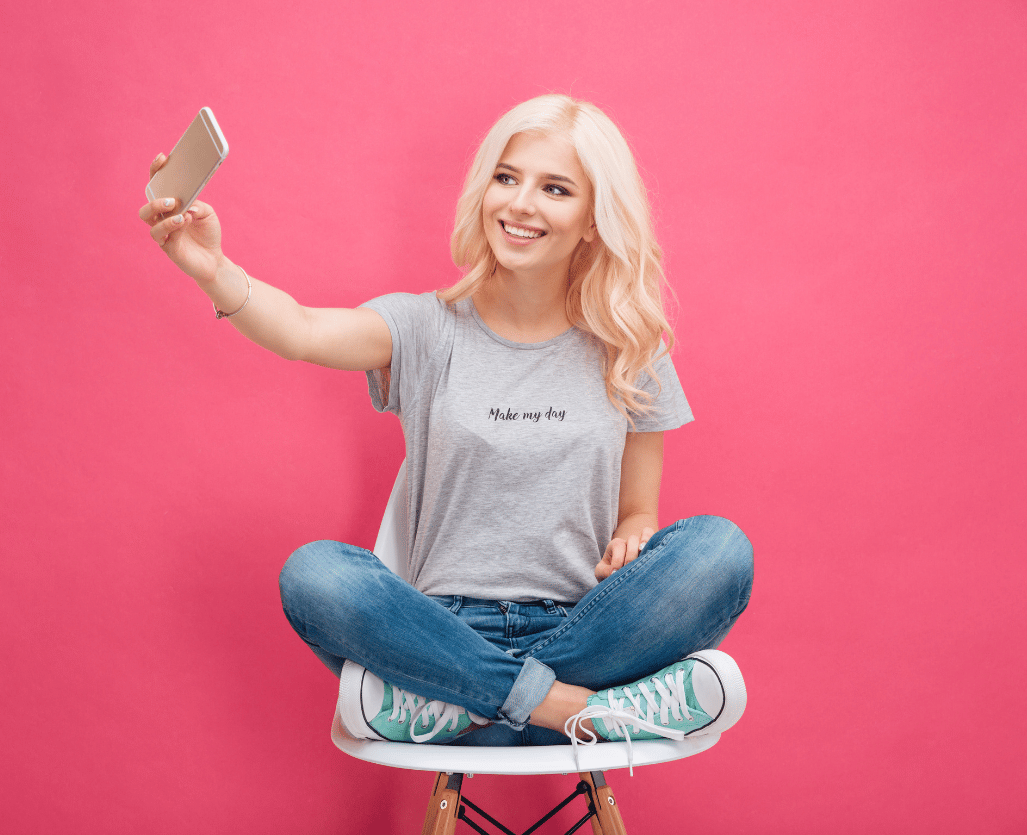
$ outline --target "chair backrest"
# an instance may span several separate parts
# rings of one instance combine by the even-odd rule
[[[373,551],[383,563],[395,573],[408,581],[408,507],[406,485],[407,466],[405,458],[401,465],[383,516]]]

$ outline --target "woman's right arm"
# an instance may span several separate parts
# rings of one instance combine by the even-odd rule
[[[221,229],[217,216],[208,204],[195,202],[183,216],[173,214],[180,207],[153,201],[140,208],[139,215],[150,227],[151,236],[175,264],[194,279],[218,309],[230,315],[228,320],[247,338],[287,359],[305,361],[333,368],[364,371],[388,366],[391,362],[392,344],[389,328],[380,315],[366,308],[347,309],[311,308],[301,306],[288,294],[250,276],[252,291],[242,270],[221,252]],[[150,166],[150,177],[167,161],[161,153]]]

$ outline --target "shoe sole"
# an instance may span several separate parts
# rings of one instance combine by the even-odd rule
[[[709,724],[693,732],[688,736],[696,736],[722,732],[733,726],[741,717],[747,704],[747,693],[744,681],[737,663],[727,654],[718,650],[704,650],[693,653],[687,657],[705,664],[714,672],[720,682],[724,692],[724,703],[720,714]]]
[[[384,739],[367,722],[362,710],[362,691],[364,668],[347,660],[343,665],[340,675],[340,683],[337,710],[342,724],[347,733],[358,739],[377,740]]]

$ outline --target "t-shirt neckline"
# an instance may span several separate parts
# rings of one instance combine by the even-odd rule
[[[474,320],[486,335],[501,344],[513,348],[527,350],[539,349],[549,347],[570,337],[578,329],[573,325],[563,332],[545,341],[534,343],[522,343],[507,339],[494,332],[483,320],[474,303],[472,298],[468,297],[461,303],[466,304]]]

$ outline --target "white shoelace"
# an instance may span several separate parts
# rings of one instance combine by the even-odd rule
[[[453,731],[457,730],[462,709],[452,704],[445,703],[435,700],[429,701],[392,685],[393,694],[393,708],[388,721],[404,721],[408,712],[410,716],[410,735],[413,742],[420,743],[429,741],[445,727],[446,723],[450,724],[449,730]],[[431,727],[426,733],[416,734],[415,727],[419,719],[424,728]],[[435,719],[433,728],[431,719]]]
[[[667,673],[662,680],[654,677],[649,680],[656,690],[654,695],[644,682],[622,688],[623,696],[618,696],[616,688],[606,692],[607,705],[592,705],[569,718],[565,724],[565,732],[571,738],[573,758],[578,765],[578,745],[591,746],[598,742],[597,734],[582,725],[585,720],[601,719],[613,736],[623,736],[627,746],[629,774],[633,776],[633,759],[631,732],[645,731],[674,740],[683,740],[686,733],[668,727],[671,716],[677,720],[692,720],[685,698],[684,670],[680,668],[674,673]],[[586,735],[589,739],[579,739],[578,731]]]

